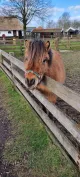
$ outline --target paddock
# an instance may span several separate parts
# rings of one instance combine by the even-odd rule
[[[6,39],[5,46],[2,40],[0,40],[0,49],[1,49],[8,53],[9,52],[13,52],[14,50],[14,53],[15,57],[22,56],[23,56],[24,52],[24,40],[22,39],[15,39],[15,41],[11,39],[8,39],[7,41]],[[80,51],[80,38],[70,39],[65,38],[67,39],[65,39],[61,38],[63,39],[59,39],[58,44],[58,48],[61,52],[62,49],[65,53],[65,50],[76,51]],[[53,39],[46,38],[46,42],[47,41],[49,40],[51,44],[51,48],[53,49],[56,48],[55,45],[55,39],[57,38]]]
[[[56,140],[58,144],[64,153],[73,161],[78,168],[79,170],[80,168],[80,123],[79,119],[75,121],[75,117],[72,119],[71,115],[66,115],[64,111],[60,110],[61,107],[62,107],[63,110],[65,110],[65,106],[67,106],[67,109],[71,107],[73,112],[76,112],[77,110],[77,115],[79,115],[80,109],[80,94],[65,86],[58,83],[47,77],[47,83],[46,83],[49,89],[59,97],[59,102],[55,105],[51,104],[41,93],[36,90],[32,91],[28,91],[25,83],[24,76],[24,67],[23,62],[20,61],[16,58],[5,52],[1,50],[0,51],[0,57],[1,65],[0,63],[1,68],[7,75],[11,80],[16,88],[20,91],[32,106],[40,117],[42,121],[45,125],[47,128],[48,133],[50,134],[51,138],[55,137]],[[48,115],[47,113],[46,109],[47,111],[48,109]]]

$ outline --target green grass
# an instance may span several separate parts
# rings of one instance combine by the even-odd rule
[[[7,108],[8,114],[8,119],[10,120],[11,124],[11,136],[6,141],[4,155],[4,161],[6,161],[11,164],[16,164],[15,167],[15,172],[16,170],[18,176],[21,177],[27,176],[27,171],[35,177],[77,177],[77,173],[72,163],[68,162],[57,147],[53,144],[52,146],[52,143],[45,129],[38,116],[25,99],[15,91],[11,83],[2,71],[0,71],[0,83],[3,89],[3,99],[5,103],[5,107]]]
[[[66,43],[68,42],[64,40],[60,40],[59,43],[59,49],[62,50],[68,50],[79,51],[80,49],[80,41],[71,41],[70,39],[70,46]],[[51,46],[54,50],[55,47],[54,46],[54,40],[55,39],[51,40]]]

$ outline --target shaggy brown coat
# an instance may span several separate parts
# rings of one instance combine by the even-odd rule
[[[26,42],[25,53],[25,59],[24,64],[26,72],[25,73],[26,82],[29,89],[33,89],[35,88],[42,92],[47,98],[49,101],[55,103],[57,98],[58,97],[51,92],[49,90],[41,81],[43,80],[43,76],[48,76],[53,79],[61,83],[64,83],[65,79],[65,71],[62,59],[60,53],[57,51],[52,50],[50,47],[50,43],[48,40],[46,43],[43,41],[39,40],[36,40],[32,41],[28,41]]]

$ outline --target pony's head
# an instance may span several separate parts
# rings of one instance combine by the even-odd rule
[[[34,40],[32,41],[26,41],[25,48],[25,59],[24,63],[26,72],[25,73],[25,81],[29,89],[31,89],[36,88],[36,87],[41,81],[44,75],[45,75],[48,68],[49,62],[51,56],[50,51],[50,43],[49,41],[45,42],[40,40]]]

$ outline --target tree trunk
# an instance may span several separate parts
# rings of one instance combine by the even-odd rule
[[[23,25],[24,37],[24,41],[26,38],[26,21],[24,19]]]
[[[25,7],[26,5],[25,0],[24,0],[24,4],[23,17],[23,25],[24,37],[24,41],[26,38],[26,12]]]

